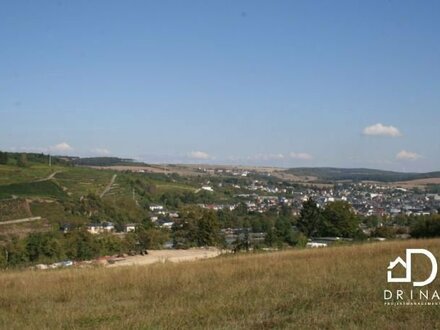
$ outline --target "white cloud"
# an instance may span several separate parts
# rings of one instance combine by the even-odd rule
[[[398,128],[395,127],[390,125],[388,126],[384,125],[380,123],[377,123],[377,124],[369,126],[364,128],[363,133],[364,135],[377,136],[381,136],[398,137],[402,135]]]
[[[188,158],[201,160],[205,160],[213,158],[207,153],[202,151],[193,151],[187,154]]]
[[[401,160],[416,160],[422,157],[418,154],[417,153],[404,150],[403,150],[396,154],[396,159]]]
[[[95,149],[91,149],[90,152],[96,155],[102,156],[106,156],[111,154],[111,153],[108,149],[104,148],[93,148]]]
[[[56,145],[49,147],[49,151],[52,152],[68,152],[73,151],[73,149],[68,143],[64,142],[63,142]]]
[[[301,152],[300,153],[294,152],[290,152],[289,155],[290,158],[302,160],[309,160],[313,159],[313,156],[307,153]]]
[[[284,155],[280,153],[276,154],[265,154],[261,153],[250,157],[248,157],[248,159],[253,160],[265,160],[263,161],[272,160],[280,160],[285,158],[285,156]]]

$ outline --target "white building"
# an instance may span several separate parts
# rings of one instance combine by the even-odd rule
[[[136,229],[138,225],[139,224],[134,224],[130,223],[132,224],[125,224],[124,227],[124,232],[134,232]]]
[[[149,209],[151,210],[149,211],[161,211],[165,208],[161,205],[157,205],[159,204],[155,205],[150,205]]]
[[[101,224],[91,224],[87,226],[87,231],[92,234],[97,234],[106,232],[110,232],[114,231],[114,227],[113,223],[109,222],[105,222]]]

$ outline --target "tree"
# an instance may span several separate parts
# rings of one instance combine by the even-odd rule
[[[0,246],[0,269],[6,268],[7,266],[7,251],[5,247]]]
[[[175,222],[172,228],[173,236],[173,243],[176,248],[186,248],[196,246],[214,246],[222,243],[222,237],[220,233],[220,223],[215,212],[208,210],[203,210],[193,207],[183,210],[181,218]]]
[[[246,204],[244,202],[240,202],[237,206],[233,211],[236,215],[241,216],[247,215],[248,212]]]
[[[319,234],[322,223],[322,212],[318,207],[315,201],[310,197],[307,201],[303,202],[302,208],[300,214],[297,224],[298,229],[308,237],[315,236]]]
[[[0,152],[0,164],[7,164],[8,162],[8,153],[6,152]]]
[[[69,258],[73,259],[82,260],[92,259],[99,256],[100,251],[100,247],[98,242],[92,233],[91,234],[84,230],[67,233],[65,243],[66,254]]]
[[[154,228],[145,229],[141,227],[136,230],[136,235],[138,239],[139,246],[142,250],[147,249],[158,249],[162,248],[163,244],[169,239],[168,234],[162,230]]]
[[[295,239],[293,230],[292,225],[288,219],[289,218],[282,217],[278,217],[275,222],[275,231],[277,236],[281,242],[287,243],[290,245],[295,245]]]
[[[22,264],[28,261],[28,257],[26,251],[26,246],[24,240],[19,240],[17,236],[16,238],[15,235],[7,245],[6,247],[7,261],[8,265],[12,266],[16,266],[17,265]]]
[[[180,249],[184,249],[197,246],[196,237],[195,239],[195,234],[197,230],[196,221],[190,218],[186,218],[184,219],[180,219],[175,222],[172,227],[173,247]]]
[[[212,212],[204,212],[203,216],[197,220],[197,242],[199,246],[213,246],[217,245],[220,241],[220,227],[216,213]]]
[[[266,244],[271,247],[275,245],[277,241],[277,238],[274,231],[272,227],[271,226],[267,228],[266,233],[265,240],[265,244]]]
[[[330,236],[353,237],[355,236],[359,229],[359,220],[354,213],[352,207],[348,202],[342,201],[336,201],[327,204],[323,212],[323,222],[320,235],[325,236]]]
[[[97,238],[100,248],[100,254],[103,255],[109,255],[118,254],[124,251],[124,242],[118,237],[110,233],[102,233],[104,234],[100,234]]]
[[[26,242],[26,249],[28,257],[30,262],[39,261],[55,261],[61,259],[64,255],[63,248],[58,238],[52,233],[32,233],[27,237]]]
[[[17,161],[17,166],[22,167],[26,167],[28,164],[27,155],[25,153],[21,153]]]

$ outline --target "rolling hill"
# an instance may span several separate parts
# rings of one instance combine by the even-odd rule
[[[410,173],[389,171],[373,169],[359,168],[343,168],[321,167],[311,167],[309,168],[302,167],[298,168],[293,168],[286,170],[286,172],[297,176],[308,177],[314,177],[318,180],[323,181],[337,181],[341,180],[360,181],[368,181],[391,182],[403,181],[420,179],[431,178],[440,178],[440,171],[423,173]]]

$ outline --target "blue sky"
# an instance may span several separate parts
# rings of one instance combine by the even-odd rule
[[[440,1],[88,1],[11,1],[0,1],[0,149],[37,151],[85,156],[98,155],[113,155],[155,162],[213,163],[271,165],[287,167],[306,166],[368,167],[406,171],[440,170]]]

